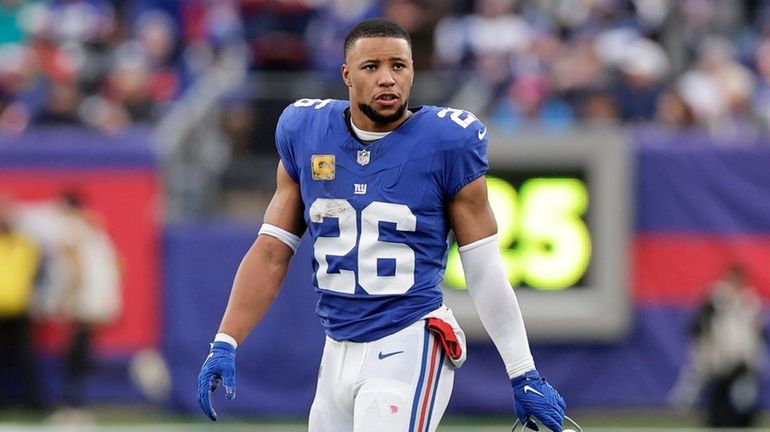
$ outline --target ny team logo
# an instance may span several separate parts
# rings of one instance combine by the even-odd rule
[[[370,154],[372,153],[368,150],[359,150],[357,153],[357,159],[356,159],[358,164],[363,166],[367,165],[370,161]]]

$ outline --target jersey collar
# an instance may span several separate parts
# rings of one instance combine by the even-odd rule
[[[416,122],[416,119],[423,111],[421,106],[407,108],[412,114],[409,118],[383,138],[367,143],[363,143],[357,139],[348,120],[350,107],[349,102],[341,105],[341,109],[339,113],[335,113],[335,118],[332,122],[332,129],[335,136],[342,147],[352,149],[357,149],[366,147],[370,147],[376,144],[387,142],[393,139],[392,137],[408,132]]]

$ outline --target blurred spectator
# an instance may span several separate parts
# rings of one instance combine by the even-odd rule
[[[154,102],[162,104],[172,100],[178,96],[181,90],[181,79],[178,62],[177,35],[179,30],[177,24],[167,15],[161,12],[151,10],[139,16],[137,20],[135,32],[148,69],[150,93]]]
[[[681,76],[678,89],[684,99],[691,107],[699,123],[708,127],[717,132],[739,128],[745,131],[751,129],[751,97],[754,91],[754,80],[749,69],[736,61],[732,47],[727,40],[718,37],[706,38],[701,44],[697,64]]]
[[[179,57],[182,88],[184,92],[195,91],[194,87],[204,80],[207,73],[216,68],[216,64],[226,57],[233,55],[238,55],[247,66],[251,64],[252,57],[244,37],[244,26],[239,10],[239,1],[235,0],[212,1],[208,0],[191,0],[182,3],[180,31],[181,52]],[[174,100],[180,100],[184,94],[179,94]],[[242,83],[231,83],[236,86]],[[169,111],[164,111],[165,116]]]
[[[33,119],[33,123],[39,125],[64,125],[77,126],[83,124],[78,113],[82,96],[78,87],[73,82],[60,82],[53,84],[47,100],[39,114]]]
[[[251,152],[250,147],[255,144],[254,139],[255,128],[253,119],[255,115],[254,109],[248,100],[241,98],[230,98],[222,103],[221,126],[222,131],[231,149],[231,155],[236,158],[246,156]]]
[[[753,97],[753,103],[758,117],[765,131],[770,130],[770,38],[764,38],[759,43],[755,52],[755,59],[756,69],[758,76],[757,83],[757,87]]]
[[[315,12],[308,1],[302,0],[242,0],[240,10],[246,33],[245,37],[251,47],[255,69],[263,70],[304,70],[309,64],[309,55],[304,36],[305,31]]]
[[[23,105],[13,102],[9,96],[0,92],[0,132],[20,133],[27,127],[29,120],[29,114]]]
[[[511,133],[522,128],[535,127],[548,131],[565,131],[574,124],[575,117],[570,106],[563,101],[551,96],[549,85],[546,79],[540,75],[532,74],[518,76],[510,87],[509,98],[502,101],[494,108],[490,115],[493,125],[501,130]]]
[[[562,94],[573,103],[578,104],[584,94],[598,88],[608,88],[611,83],[611,76],[609,68],[604,64],[597,49],[595,38],[584,35],[572,41],[562,49],[559,56],[555,58],[552,67],[553,86],[556,93]]]
[[[601,89],[587,90],[581,98],[582,101],[579,107],[578,116],[580,121],[590,126],[611,126],[618,125],[621,121],[620,113],[615,99],[609,90]]]
[[[746,25],[748,16],[744,13],[749,2],[726,2],[719,0],[684,0],[686,1],[675,2],[680,14],[679,32],[683,34],[686,49],[690,52],[697,51],[702,41],[712,36],[731,37],[736,35],[740,30],[741,26]]]
[[[412,40],[412,50],[415,71],[430,70],[435,62],[433,57],[434,49],[434,28],[447,11],[446,0],[385,0],[383,8],[383,15],[400,25],[409,33]]]
[[[121,45],[116,51],[113,66],[106,80],[103,95],[106,99],[124,108],[129,117],[133,123],[147,123],[157,118],[157,114],[154,110],[158,101],[153,99],[151,76],[150,68],[145,53],[140,44],[131,41]]]
[[[0,131],[20,133],[28,126],[31,114],[29,104],[25,102],[26,95],[39,93],[35,89],[39,89],[30,53],[25,46],[18,44],[2,44],[0,48]]]
[[[40,261],[40,255],[37,247],[33,240],[15,229],[13,217],[13,205],[8,197],[0,195],[0,383],[0,408],[11,405],[32,408],[42,408],[42,402],[38,380],[37,365],[32,346],[29,311]]]
[[[362,0],[358,1],[344,0],[327,0],[321,2],[316,14],[309,22],[305,32],[305,39],[310,51],[311,69],[331,75],[334,79],[338,79],[341,66],[344,62],[342,47],[344,38],[352,26],[361,19],[370,18],[380,15],[382,13],[378,0]]]
[[[690,129],[696,126],[696,119],[692,110],[676,89],[666,89],[660,95],[657,101],[655,118],[659,126],[673,131]]]
[[[675,402],[692,405],[700,394],[705,398],[705,421],[711,427],[749,427],[756,423],[760,408],[760,390],[762,370],[765,366],[766,335],[761,301],[755,289],[748,283],[745,269],[739,263],[730,266],[724,276],[714,282],[702,304],[697,308],[691,327],[692,348],[690,364],[683,369],[680,379],[672,394]]]
[[[61,284],[56,293],[55,306],[63,317],[72,322],[72,334],[65,356],[65,368],[64,403],[71,406],[80,406],[83,401],[84,381],[94,368],[94,359],[92,355],[92,338],[102,325],[109,324],[118,318],[121,309],[120,272],[118,255],[110,238],[98,220],[98,216],[87,209],[78,193],[73,191],[65,191],[60,198],[61,221],[59,242],[53,261],[52,277]]]
[[[616,98],[622,120],[629,122],[646,122],[652,120],[655,116],[657,100],[663,89],[669,66],[665,51],[658,44],[648,39],[638,38],[627,44],[618,66],[620,75],[615,85]]]

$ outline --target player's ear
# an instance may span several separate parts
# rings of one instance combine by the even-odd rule
[[[346,64],[341,65],[341,73],[343,81],[347,87],[352,87],[352,83],[350,80],[349,74],[349,70]]]

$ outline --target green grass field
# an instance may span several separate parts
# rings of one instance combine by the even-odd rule
[[[300,432],[307,429],[301,418],[296,421],[237,417],[226,417],[215,423],[210,422],[201,415],[181,415],[150,408],[129,406],[104,406],[79,411],[52,413],[45,413],[22,411],[0,411],[0,432],[156,432],[211,431],[234,432]],[[570,412],[571,416],[582,424],[584,431],[609,432],[702,432],[708,430],[699,426],[699,420],[695,414],[643,409],[634,410],[586,411]],[[476,431],[481,432],[508,432],[511,428],[514,418],[454,417],[445,418],[438,430],[444,432]],[[770,431],[770,416],[765,415],[755,431]],[[720,432],[730,431],[720,428]]]

